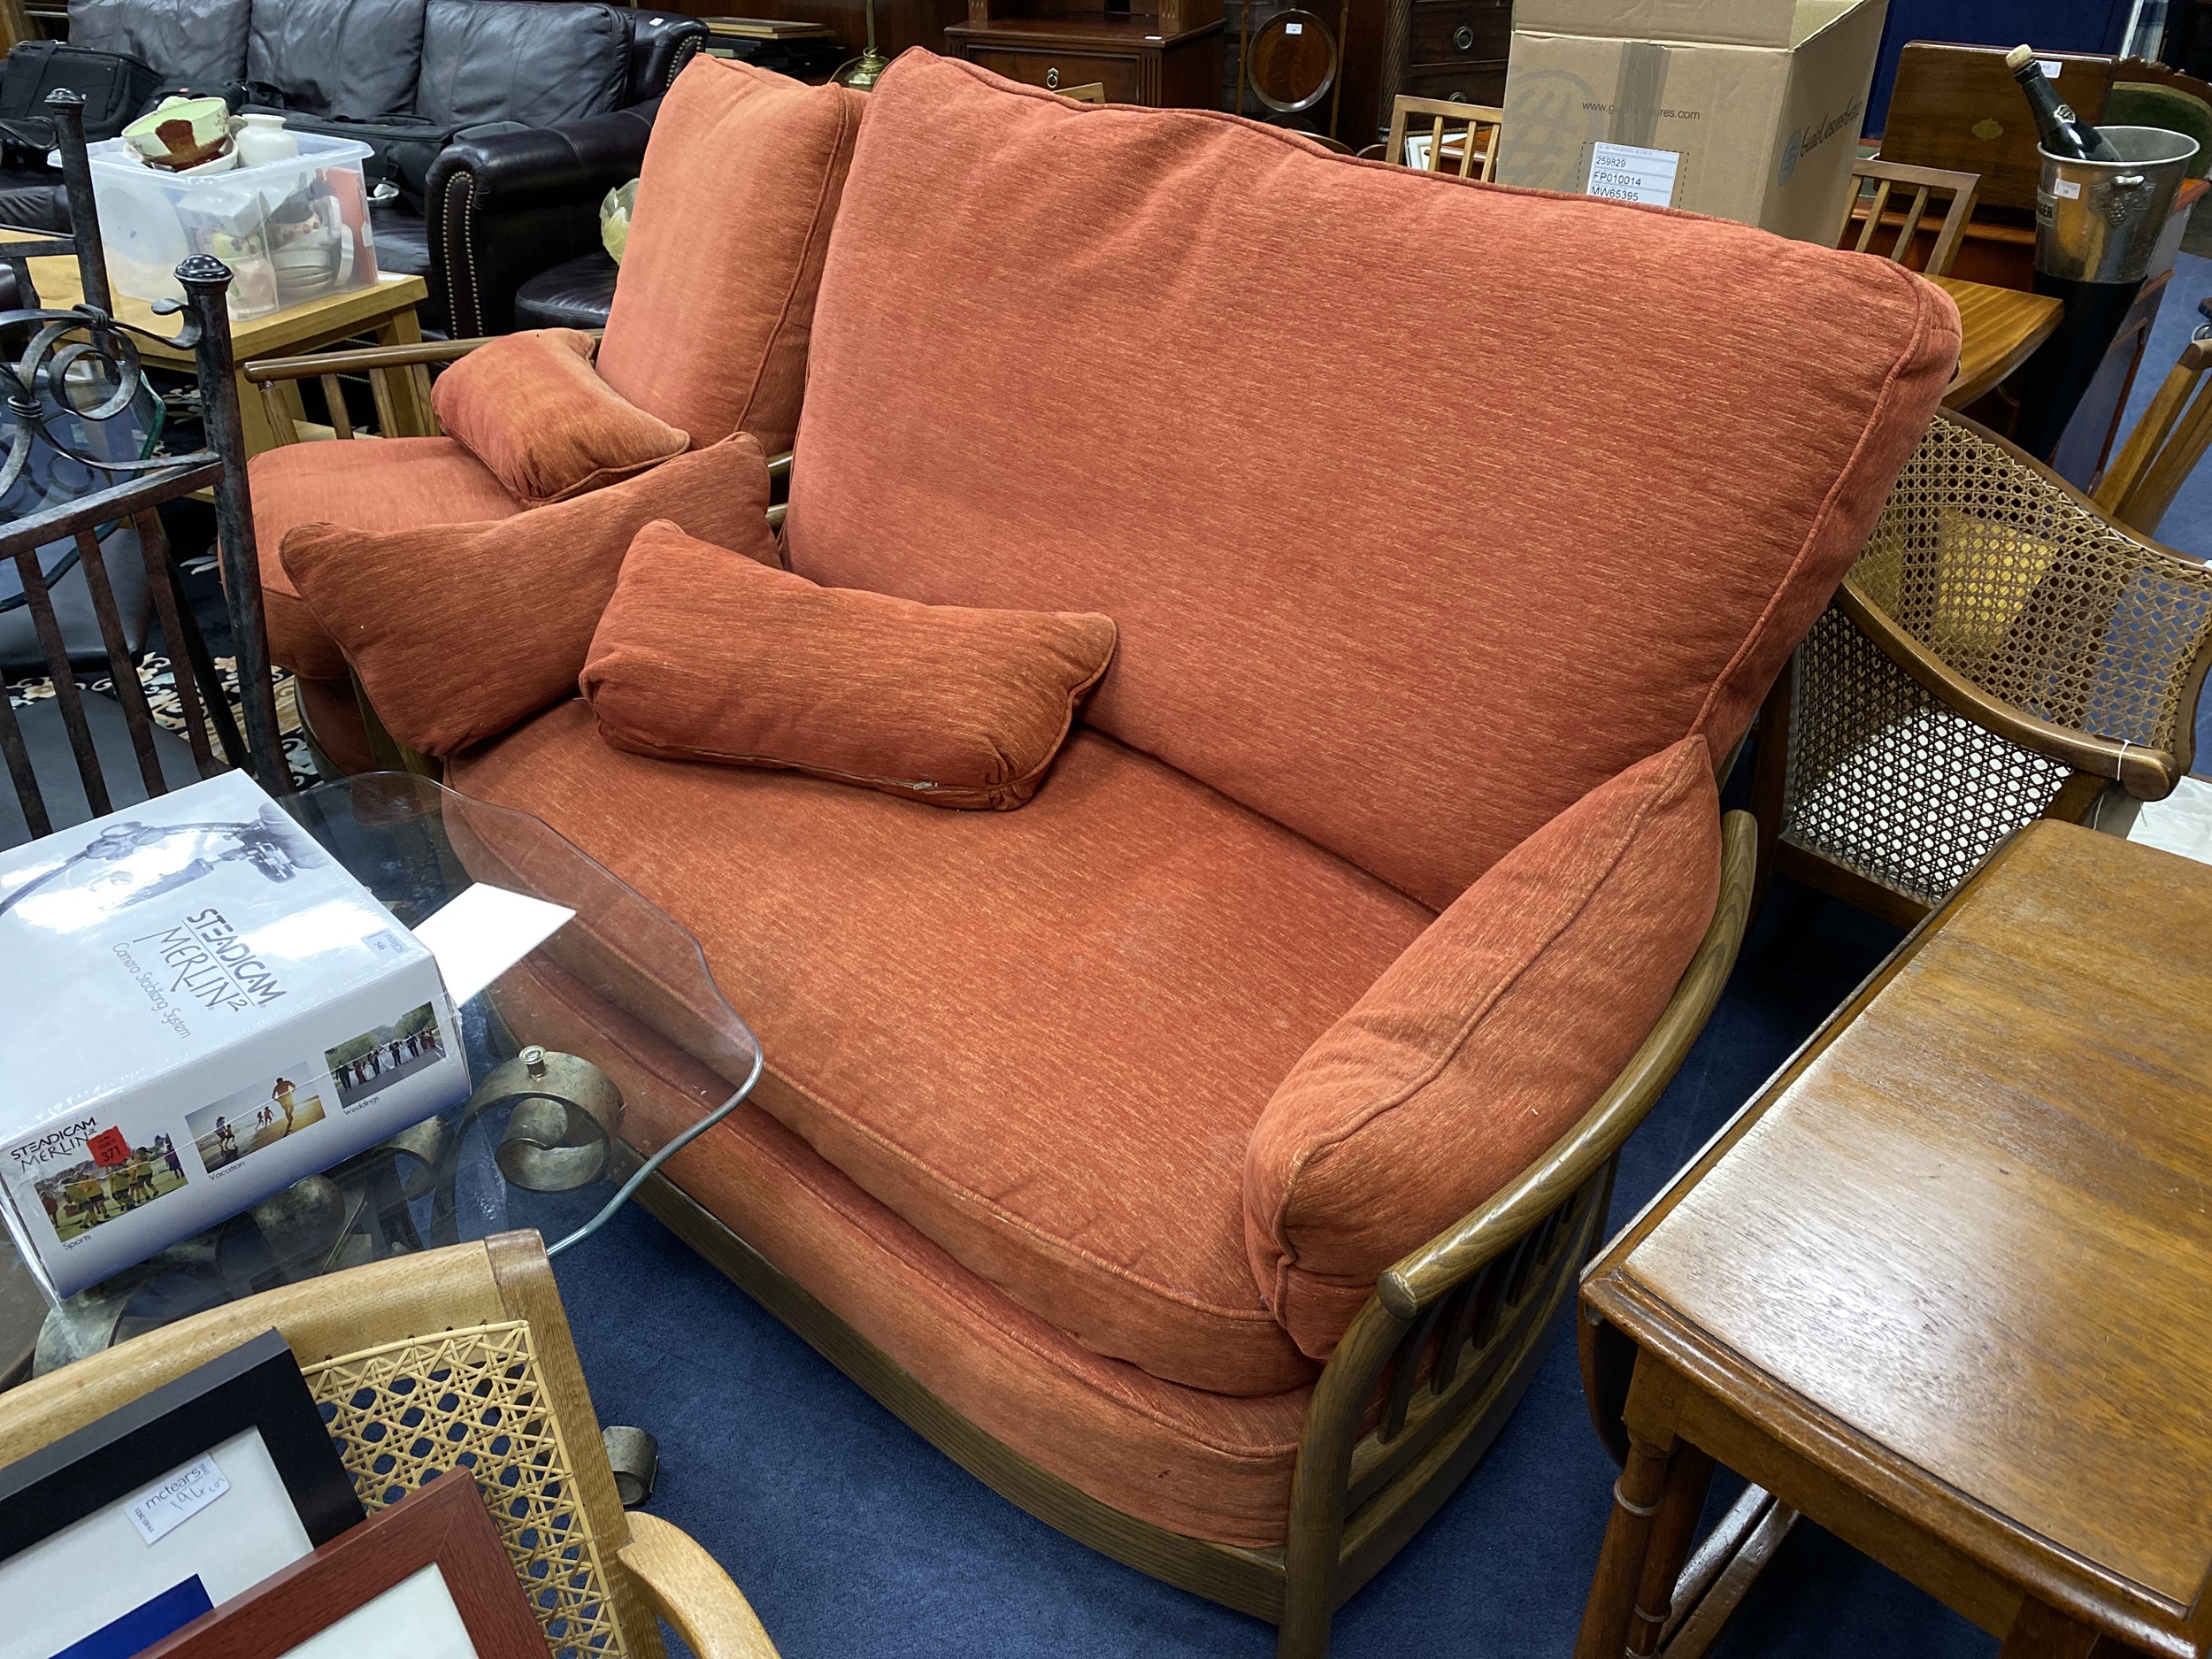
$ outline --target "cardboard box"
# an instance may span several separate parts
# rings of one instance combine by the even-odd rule
[[[1501,183],[1620,197],[1736,219],[1798,239],[1833,245],[1851,196],[1851,171],[1884,23],[1886,0],[1521,0],[1516,10],[1497,179]]]
[[[470,1082],[452,1009],[433,955],[244,774],[233,772],[0,855],[0,1007],[8,1021],[7,1064],[0,1071],[0,1206],[26,1259],[54,1295],[67,1296],[465,1099]]]

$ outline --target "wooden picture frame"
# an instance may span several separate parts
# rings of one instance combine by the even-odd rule
[[[457,1470],[419,1489],[149,1648],[140,1659],[320,1659],[326,1655],[362,1655],[368,1659],[404,1653],[413,1659],[544,1659],[546,1646],[503,1541],[472,1477]]]
[[[300,1559],[361,1521],[365,1511],[285,1338],[271,1329],[0,1470],[0,1594],[16,1634],[77,1659],[136,1651],[260,1577]]]

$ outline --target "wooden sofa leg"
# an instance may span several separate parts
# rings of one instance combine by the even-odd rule
[[[1294,1566],[1286,1586],[1285,1616],[1279,1630],[1277,1659],[1325,1659],[1330,1642],[1333,1611],[1330,1583],[1327,1573],[1299,1573]]]

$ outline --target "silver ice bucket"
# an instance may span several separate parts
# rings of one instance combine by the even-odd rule
[[[2062,158],[2039,147],[2042,166],[2037,197],[2036,269],[2047,276],[2083,282],[2119,283],[2141,280],[2198,144],[2191,138],[2159,128],[2115,126],[2098,129],[2123,158],[2116,163]]]

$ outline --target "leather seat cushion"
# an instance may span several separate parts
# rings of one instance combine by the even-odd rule
[[[441,437],[311,442],[287,445],[252,457],[249,472],[272,661],[307,679],[343,681],[349,676],[345,657],[309,607],[283,566],[280,550],[284,533],[299,525],[322,521],[368,531],[396,531],[443,523],[472,523],[508,518],[521,510],[487,468],[453,439]]]
[[[449,764],[453,787],[540,816],[695,933],[725,995],[759,1035],[769,1067],[756,1099],[832,1164],[965,1266],[1092,1350],[1213,1393],[1259,1396],[1297,1386],[1317,1370],[1269,1314],[1246,1259],[1240,1199],[1246,1148],[1263,1106],[1294,1062],[1433,919],[1420,905],[1161,764],[1079,728],[1033,800],[1015,813],[953,813],[808,777],[664,762],[617,752],[597,738],[588,707],[571,702]]]
[[[595,330],[606,326],[619,267],[601,250],[553,266],[527,280],[517,290],[514,302],[516,329],[552,327]]]
[[[400,200],[370,204],[370,218],[379,270],[382,273],[429,276],[433,266],[426,219]]]
[[[887,1206],[870,1195],[774,1118],[749,1102],[670,1161],[664,1173],[687,1195],[964,1418],[1100,1502],[1178,1533],[1251,1548],[1283,1544],[1300,1430],[1313,1392],[1310,1384],[1270,1395],[1241,1398],[1190,1388],[1094,1353],[971,1271]],[[649,1154],[725,1097],[735,1080],[714,1073],[562,978],[521,972],[503,978],[496,993],[503,1015],[537,1041],[589,1056],[608,1072],[624,1097],[623,1140]]]

